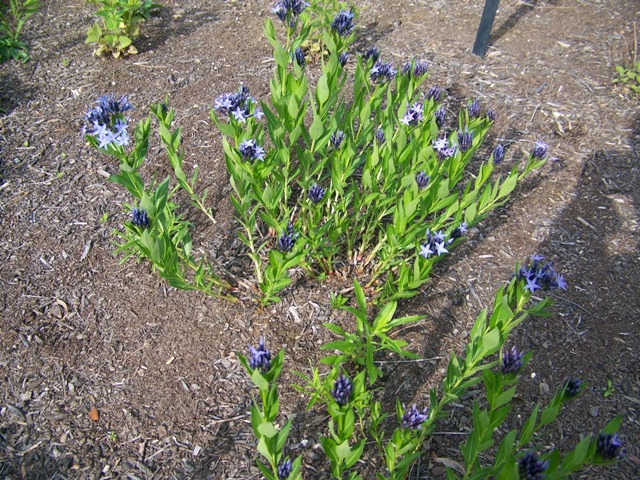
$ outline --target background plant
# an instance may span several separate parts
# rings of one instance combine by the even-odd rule
[[[140,36],[140,25],[162,6],[149,0],[86,0],[100,7],[95,14],[101,18],[88,29],[86,43],[98,45],[93,54],[99,56],[111,54],[115,58],[128,54],[136,54],[137,50],[133,43]]]
[[[27,44],[20,40],[21,31],[25,21],[39,9],[40,5],[39,0],[9,0],[8,5],[4,3],[0,3],[0,64],[12,58],[24,62],[29,61],[29,48]]]
[[[638,48],[636,24],[634,21],[633,28],[634,32],[633,43],[633,47],[629,49],[630,53],[628,60],[626,62],[623,60],[622,64],[616,64],[615,69],[615,76],[612,82],[624,88],[630,89],[635,95],[640,94],[640,60],[638,60]]]

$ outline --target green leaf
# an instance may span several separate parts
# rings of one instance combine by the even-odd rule
[[[258,426],[258,430],[259,434],[268,438],[270,438],[274,437],[278,434],[278,430],[275,427],[272,422],[264,422]]]
[[[88,29],[87,36],[85,43],[89,44],[90,43],[97,43],[100,41],[102,34],[102,30],[99,24],[99,23],[96,22]]]
[[[322,75],[318,81],[316,89],[316,94],[318,102],[320,108],[322,108],[328,99],[330,94],[328,83],[327,74],[325,71]]]

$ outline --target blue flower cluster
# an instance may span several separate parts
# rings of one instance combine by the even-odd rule
[[[426,95],[427,99],[431,100],[432,99],[436,102],[440,100],[442,93],[442,91],[440,87],[434,85],[434,86],[430,87]]]
[[[386,140],[384,131],[382,128],[378,128],[375,135],[377,143],[380,145],[384,144]]]
[[[338,35],[342,37],[348,34],[353,30],[355,26],[353,21],[354,19],[354,15],[353,11],[349,10],[341,10],[334,18],[331,24],[331,28],[338,33]]]
[[[338,60],[341,66],[344,67],[346,64],[350,54],[345,51],[339,54]]]
[[[241,142],[239,146],[239,150],[244,160],[249,160],[251,163],[255,160],[264,161],[265,155],[264,148],[257,144],[255,139],[248,139]]]
[[[126,96],[122,96],[117,100],[113,94],[109,94],[98,98],[97,102],[97,106],[89,110],[85,116],[85,124],[82,130],[83,135],[92,135],[97,139],[100,148],[104,148],[113,143],[119,146],[124,146],[128,145],[130,140],[127,130],[129,118],[122,115],[127,111],[133,108],[128,101]]]
[[[535,453],[531,452],[527,452],[519,461],[518,466],[519,478],[522,480],[542,480],[545,476],[545,472],[549,464],[549,461],[541,461]]]
[[[463,222],[450,233],[448,240],[442,230],[435,233],[431,233],[430,230],[427,230],[426,237],[426,243],[421,244],[421,249],[419,253],[422,257],[427,259],[433,255],[439,256],[450,252],[445,248],[456,239],[463,235],[467,230],[467,226],[466,222]]]
[[[546,290],[560,288],[558,289],[567,290],[567,284],[562,275],[555,272],[552,266],[553,262],[544,263],[544,257],[540,255],[532,255],[532,263],[527,267],[521,266],[517,275],[518,281],[523,279],[527,282],[524,288],[533,293],[538,290],[542,289]]]
[[[407,108],[407,110],[400,121],[401,124],[408,126],[415,126],[424,119],[423,114],[423,105],[417,102]]]
[[[353,385],[349,378],[344,375],[340,375],[334,384],[334,388],[330,391],[331,395],[338,405],[343,406],[348,404],[352,393]]]
[[[304,52],[302,48],[298,47],[299,48],[296,48],[294,52],[293,57],[296,62],[300,67],[304,67],[306,65],[306,61]]]
[[[522,366],[522,360],[523,354],[522,352],[518,352],[516,348],[512,347],[511,349],[503,352],[501,370],[503,374],[512,374],[518,373]]]
[[[446,137],[442,137],[432,142],[432,146],[438,158],[441,160],[451,157],[456,154],[457,147],[454,143],[450,145],[449,141]]]
[[[284,0],[276,2],[271,11],[276,14],[281,21],[286,24],[287,22],[287,16],[289,19],[289,26],[293,27],[295,24],[299,15],[309,6],[309,3],[299,0]]]
[[[277,469],[278,479],[280,480],[284,480],[288,479],[291,473],[292,469],[292,463],[290,459],[284,460],[286,461],[281,462]]]
[[[245,123],[247,118],[254,116],[258,120],[264,115],[256,100],[251,96],[247,87],[242,85],[237,93],[225,93],[221,95],[214,100],[214,108],[215,110],[234,118],[241,123]]]
[[[368,47],[366,51],[362,54],[363,59],[367,61],[372,60],[373,65],[377,62],[379,58],[381,53],[380,49],[375,46],[370,46],[372,47]]]
[[[287,253],[291,251],[299,235],[298,233],[294,233],[292,224],[289,223],[286,230],[282,232],[277,242],[277,248],[283,253]]]
[[[132,216],[132,220],[131,221],[133,225],[144,229],[148,227],[150,223],[150,220],[146,211],[147,210],[141,209],[133,208],[131,212]]]
[[[309,198],[312,202],[316,204],[320,202],[324,196],[325,194],[325,189],[321,187],[321,186],[317,184],[313,184],[309,190],[308,195]]]
[[[266,373],[270,368],[271,354],[269,350],[265,347],[265,341],[264,337],[260,337],[258,348],[251,346],[249,348],[250,356],[249,361],[249,365],[251,369],[259,369],[262,373]]]
[[[413,404],[412,408],[406,409],[401,419],[401,424],[402,428],[413,430],[417,430],[421,429],[422,424],[428,419],[428,407],[421,411],[419,411],[416,404]],[[403,409],[405,408],[403,404]]]
[[[446,115],[446,108],[443,106],[436,110],[436,111],[434,115],[436,123],[436,124],[440,129],[444,124],[445,119]]]
[[[370,77],[372,81],[377,83],[388,82],[394,79],[396,75],[397,71],[392,65],[394,64],[377,61],[370,71]]]

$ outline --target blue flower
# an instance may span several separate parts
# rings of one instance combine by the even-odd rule
[[[331,28],[337,32],[339,36],[344,36],[350,33],[354,28],[354,13],[350,10],[341,10],[334,18],[331,24]]]
[[[334,384],[334,388],[330,391],[331,395],[338,405],[343,406],[347,405],[349,402],[353,387],[353,385],[349,378],[344,375],[340,375]]]
[[[264,337],[260,337],[258,348],[251,346],[249,348],[250,357],[249,360],[249,365],[251,369],[259,369],[262,373],[266,373],[270,368],[271,354],[269,350],[265,347],[265,341]]]
[[[541,461],[535,453],[531,452],[527,452],[520,460],[518,463],[518,469],[520,480],[541,480],[545,478],[544,473],[549,465],[549,461]]]
[[[479,116],[481,110],[479,102],[476,100],[471,100],[467,106],[467,108],[468,114],[470,118],[474,118]]]
[[[239,150],[244,160],[249,160],[251,163],[255,160],[264,161],[265,156],[265,152],[263,148],[257,144],[255,139],[248,139],[241,142],[239,146]]]
[[[534,158],[543,159],[546,155],[548,146],[544,143],[540,141],[536,141],[534,147],[531,152],[531,156]]]
[[[445,247],[452,242],[452,239],[447,240],[443,230],[433,233],[427,230],[426,235],[426,243],[421,244],[421,249],[419,253],[423,258],[429,258],[431,254],[439,256],[450,252]],[[461,227],[466,231],[466,225],[461,223]]]
[[[341,145],[345,138],[345,134],[342,130],[338,130],[334,132],[333,132],[330,138],[330,142],[334,149],[338,149]]]
[[[495,164],[499,164],[504,160],[505,152],[504,146],[501,144],[497,144],[492,153],[493,157],[493,163]]]
[[[522,368],[522,360],[523,354],[522,352],[518,352],[516,348],[512,347],[511,349],[503,352],[501,370],[503,374],[516,373]]]
[[[294,55],[293,55],[296,62],[300,67],[304,67],[306,63],[305,55],[303,49],[299,47],[295,49]]]
[[[284,480],[288,479],[291,473],[292,469],[292,463],[290,459],[284,460],[286,461],[281,462],[277,469],[278,479],[280,480]]]
[[[384,144],[386,140],[384,131],[382,128],[378,128],[376,132],[376,140],[379,145],[380,145]]]
[[[421,190],[425,189],[428,185],[430,179],[429,177],[424,170],[422,170],[416,174],[416,175],[415,179],[418,186],[420,190]]]
[[[620,457],[622,444],[617,434],[607,434],[601,433],[598,438],[596,452],[605,460],[612,460]]]
[[[317,184],[313,184],[309,190],[308,196],[311,201],[316,204],[320,202],[321,201],[325,194],[325,189],[323,188]]]
[[[434,115],[436,123],[436,124],[440,129],[444,124],[446,114],[446,110],[445,107],[440,107],[435,113]]]
[[[293,230],[293,226],[289,223],[287,226],[286,230],[282,232],[277,242],[277,248],[283,253],[287,253],[291,251],[299,235],[298,232],[294,234]]]
[[[432,142],[432,146],[437,155],[439,159],[443,160],[452,156],[456,154],[456,145],[449,145],[448,138],[442,137]]]
[[[455,239],[460,238],[463,234],[467,232],[467,223],[463,221],[460,225],[453,229],[453,230],[450,235],[449,243],[453,242]]]
[[[497,116],[496,112],[492,109],[488,109],[486,113],[487,117],[490,122],[495,122]]]
[[[427,244],[421,244],[421,249],[419,253],[422,257],[427,258],[435,253],[431,248],[430,243],[425,243]]]
[[[99,148],[105,148],[114,142],[117,146],[125,146],[129,144],[130,138],[127,131],[129,121],[128,117],[123,116],[125,112],[133,108],[128,101],[126,96],[122,96],[117,100],[113,93],[97,98],[97,105],[86,113],[84,119],[85,123],[82,129],[83,135],[92,135],[98,142]]]
[[[461,152],[465,152],[471,148],[473,141],[473,133],[468,131],[463,132],[457,131],[458,145]]]
[[[428,407],[421,411],[418,410],[416,404],[413,404],[413,406],[405,411],[401,419],[401,424],[402,428],[413,430],[417,430],[421,429],[422,424],[428,419]],[[405,408],[403,404],[403,409]]]
[[[283,23],[286,23],[287,17],[289,17],[289,26],[293,27],[294,26],[298,16],[305,10],[309,3],[299,0],[283,0],[277,2],[272,9],[272,12],[276,14]]]
[[[583,383],[581,379],[576,377],[572,377],[570,376],[565,382],[564,395],[568,398],[572,398],[576,396],[581,392],[583,387]]]
[[[370,46],[372,47],[368,47],[366,51],[362,54],[363,59],[369,61],[367,60],[371,60],[374,65],[378,60],[381,54],[380,49],[375,46]]]
[[[379,61],[370,69],[370,77],[372,81],[378,83],[391,81],[395,76],[397,72],[391,63],[386,63]]]
[[[148,227],[150,223],[150,220],[146,211],[142,209],[133,208],[131,212],[132,216],[132,220],[131,221],[133,225],[144,229]]]
[[[423,105],[417,102],[407,108],[407,110],[400,121],[401,124],[408,126],[414,126],[423,120]]]
[[[567,284],[562,275],[558,275],[553,268],[553,262],[544,262],[544,257],[540,255],[533,255],[532,262],[528,267],[521,266],[517,275],[518,280],[526,279],[526,283],[525,288],[533,292],[538,289],[549,290],[558,288],[566,290]]]
[[[427,99],[432,99],[436,102],[440,100],[442,92],[441,88],[437,86],[431,86],[426,95]]]

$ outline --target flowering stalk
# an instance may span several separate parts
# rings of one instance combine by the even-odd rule
[[[254,399],[251,409],[251,423],[254,434],[258,440],[257,447],[258,452],[268,461],[268,466],[259,460],[256,460],[258,467],[267,480],[282,480],[287,479],[298,480],[302,478],[300,473],[301,457],[296,458],[293,462],[284,455],[284,447],[292,425],[290,418],[281,429],[277,428],[275,423],[279,414],[279,403],[276,382],[282,370],[284,354],[284,350],[280,350],[272,359],[271,352],[266,347],[264,338],[261,338],[258,347],[249,346],[249,356],[247,357],[239,353],[237,355],[239,360],[249,375],[252,381],[259,391],[260,403]]]

